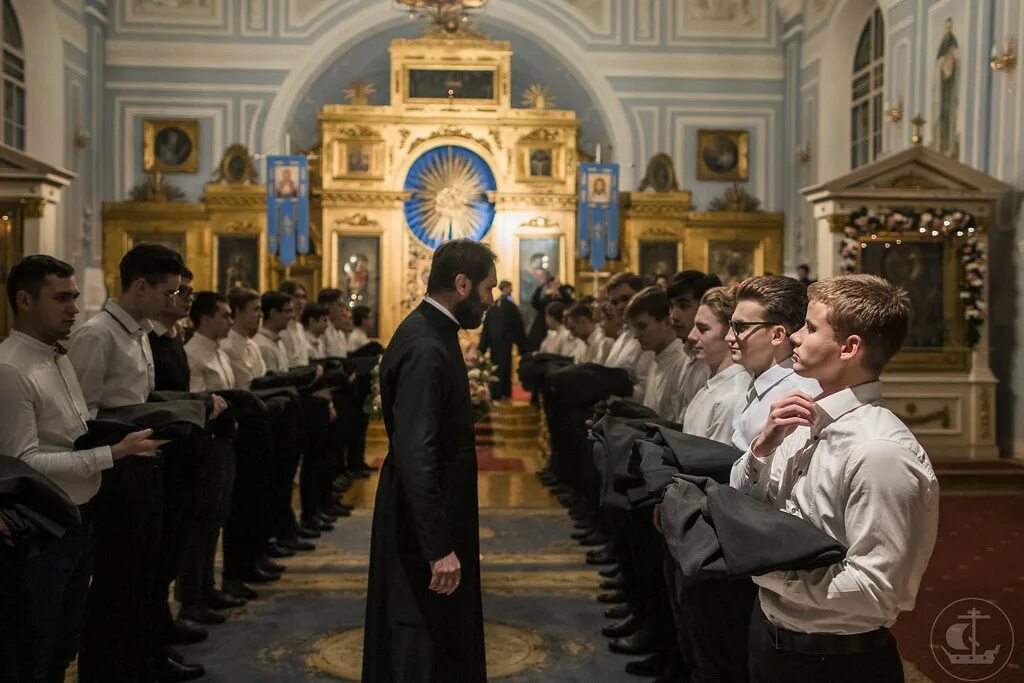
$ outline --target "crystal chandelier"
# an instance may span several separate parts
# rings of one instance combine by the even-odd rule
[[[404,11],[408,11],[410,19],[428,18],[437,26],[449,33],[459,32],[461,26],[468,22],[467,10],[480,9],[486,5],[487,0],[395,0],[398,7]]]

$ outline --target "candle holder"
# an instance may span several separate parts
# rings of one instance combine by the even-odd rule
[[[1000,53],[997,46],[993,45],[992,54],[990,60],[990,66],[993,71],[1003,71],[1007,73],[1012,73],[1015,68],[1016,62],[1016,40],[1012,36],[1007,39],[1007,47]]]
[[[897,105],[887,108],[884,113],[885,120],[891,124],[895,125],[900,123],[903,117],[903,102],[901,98]]]

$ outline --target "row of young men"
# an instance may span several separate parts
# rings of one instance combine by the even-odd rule
[[[639,277],[625,272],[608,281],[603,307],[572,306],[566,327],[579,340],[607,346],[601,364],[627,369],[635,383],[634,398],[687,433],[736,447],[738,455],[730,485],[811,523],[849,548],[845,561],[823,570],[776,572],[748,580],[711,582],[683,591],[661,567],[674,564],[661,537],[643,531],[655,522],[656,511],[639,512],[641,527],[600,509],[586,482],[558,480],[550,472],[543,475],[577,518],[577,539],[596,548],[588,553],[588,563],[604,565],[606,616],[621,620],[603,629],[613,651],[646,657],[626,665],[629,674],[660,676],[660,680],[820,681],[903,680],[901,661],[889,629],[901,611],[911,610],[937,534],[938,486],[927,455],[912,433],[882,402],[879,375],[905,339],[909,309],[905,293],[880,278],[863,275],[832,277],[808,287],[796,280],[775,276],[754,277],[729,290],[714,277],[690,270],[676,275],[665,289],[643,286]],[[560,334],[557,308],[548,323]],[[785,539],[764,539],[766,543],[785,543]]]
[[[78,507],[81,523],[25,554],[8,556],[7,599],[17,607],[4,621],[5,633],[18,641],[18,679],[60,681],[77,652],[79,681],[188,681],[205,675],[202,665],[188,664],[173,646],[202,641],[208,634],[199,624],[221,624],[227,617],[218,610],[239,606],[258,596],[249,584],[275,582],[286,568],[272,559],[314,549],[310,541],[351,510],[339,500],[351,478],[368,476],[362,450],[366,423],[349,377],[333,393],[306,390],[323,369],[294,370],[319,354],[345,357],[349,349],[351,318],[339,290],[324,290],[304,314],[309,333],[293,321],[294,302],[306,293],[294,286],[289,293],[234,289],[229,296],[192,290],[192,277],[178,253],[159,245],[139,244],[120,261],[120,294],[75,330],[79,292],[72,266],[48,256],[29,256],[10,270],[6,287],[14,316],[13,333],[0,344],[0,453],[18,458],[53,481]],[[208,406],[205,432],[182,442],[155,440],[151,429],[135,431],[114,445],[83,449],[75,445],[89,430],[90,421],[151,400],[163,391],[162,398],[203,399]],[[301,460],[302,517],[297,521],[291,508],[292,484]],[[223,528],[223,586],[217,590],[213,558]],[[172,581],[182,608],[173,619],[168,598]],[[185,344],[181,322],[190,318],[194,332]]]

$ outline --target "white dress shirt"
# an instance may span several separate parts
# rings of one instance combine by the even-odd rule
[[[228,356],[219,347],[217,342],[197,331],[184,347],[188,359],[190,371],[190,391],[197,392],[213,392],[235,388],[235,379]]]
[[[769,620],[790,630],[812,633],[857,634],[893,625],[900,612],[913,609],[920,582],[934,547],[938,522],[939,488],[927,454],[907,426],[882,404],[880,381],[846,389],[816,401],[818,415],[812,427],[798,427],[769,458],[759,459],[748,450],[732,469],[731,485],[815,525],[849,548],[845,560],[830,567],[806,571],[773,572],[753,579],[760,588],[760,604]]]
[[[145,403],[155,386],[155,374],[151,347],[147,336],[152,327],[149,321],[137,322],[115,300],[108,300],[101,311],[72,333],[68,349],[68,357],[76,373],[91,416],[95,417],[99,408],[110,408]]]
[[[347,338],[342,331],[329,324],[324,336],[327,356],[333,358],[346,358],[348,354],[348,343]]]
[[[304,327],[299,321],[292,319],[288,324],[287,328],[280,333],[280,336],[285,348],[287,359],[288,367],[303,367],[309,365],[309,359]]]
[[[369,338],[365,331],[357,327],[356,326],[348,336],[348,349],[350,352],[355,351],[364,346],[369,342]]]
[[[289,369],[287,353],[284,343],[278,333],[272,331],[265,327],[261,327],[255,336],[255,340],[262,356],[268,372],[287,372]]]
[[[741,364],[734,363],[707,380],[704,385],[693,397],[680,418],[685,433],[703,437],[730,445],[733,432],[733,419],[737,401],[746,394],[752,377]]]
[[[665,348],[654,356],[654,362],[644,386],[643,404],[654,411],[663,419],[676,420],[682,415],[691,399],[705,382],[709,373],[708,365],[700,361],[696,361],[680,339],[676,338]]]
[[[235,382],[234,388],[249,389],[254,379],[266,375],[267,368],[259,348],[254,340],[232,329],[220,345],[228,359]]]
[[[798,375],[793,369],[793,360],[789,358],[773,366],[754,379],[746,394],[739,397],[734,412],[732,444],[742,450],[746,450],[757,435],[762,431],[770,413],[771,405],[775,400],[792,392],[801,391],[813,397],[818,396],[821,392],[820,386],[816,380]]]
[[[602,364],[607,356],[613,342],[614,341],[605,336],[600,327],[595,327],[594,331],[586,339],[582,351],[576,359],[576,363],[595,363]]]
[[[102,470],[113,467],[111,448],[107,446],[75,451],[74,441],[87,432],[86,422],[90,416],[73,367],[63,351],[18,331],[12,331],[10,336],[0,344],[0,430],[0,453],[20,459],[52,480],[78,505],[88,502],[99,491]]]
[[[327,344],[326,333],[318,337],[306,330],[305,336],[309,358],[313,360],[323,359],[327,357]]]
[[[577,353],[581,353],[585,348],[584,342],[572,335],[566,327],[562,326],[556,330],[549,330],[545,338],[540,347],[541,352],[548,353],[575,358]]]
[[[608,367],[616,367],[626,369],[632,371],[636,362],[637,357],[641,354],[641,348],[632,331],[627,328],[623,329],[613,342],[609,350],[604,363]]]

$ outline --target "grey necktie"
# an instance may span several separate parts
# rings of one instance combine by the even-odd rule
[[[746,394],[746,405],[744,410],[750,406],[753,401],[757,396],[757,392],[756,390],[754,381],[751,381],[750,385]]]

